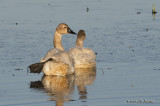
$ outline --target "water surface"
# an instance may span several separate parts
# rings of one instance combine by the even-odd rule
[[[48,106],[53,105],[76,106],[98,106],[115,105],[119,106],[138,105],[143,105],[160,106],[160,95],[159,91],[160,87],[160,47],[159,49],[160,42],[160,38],[159,34],[160,28],[159,0],[77,0],[79,1],[71,0],[44,0],[0,0],[0,7],[0,67],[1,65],[0,74],[0,106],[41,106],[45,105]],[[43,76],[43,73],[39,74],[33,74],[27,73],[27,66],[33,63],[39,62],[41,57],[44,56],[47,51],[53,47],[53,36],[56,26],[62,22],[67,23],[73,31],[77,32],[81,29],[85,30],[87,36],[84,43],[85,47],[92,48],[97,54],[97,66],[96,70],[82,70],[77,71],[76,75],[62,78],[53,77],[51,78]],[[76,36],[70,35],[63,35],[63,45],[66,50],[74,46],[76,38]],[[158,13],[154,17],[151,12],[154,4]],[[83,71],[86,73],[82,76]],[[140,15],[136,13],[140,11]],[[89,9],[87,13],[87,8]]]

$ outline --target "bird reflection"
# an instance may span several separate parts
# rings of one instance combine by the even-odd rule
[[[31,83],[30,87],[33,88],[38,88],[38,86],[40,86],[42,89],[42,84],[43,86],[43,90],[44,88],[47,92],[48,96],[50,96],[49,102],[50,101],[56,101],[56,106],[63,106],[63,104],[66,100],[67,101],[71,100],[70,95],[73,94],[74,88],[74,75],[66,76],[67,77],[57,76],[45,76],[45,74],[42,78],[42,81],[38,81],[32,82]],[[40,84],[38,85],[36,84]]]
[[[75,85],[77,86],[79,93],[80,96],[79,99],[87,99],[87,90],[86,86],[91,85],[94,81],[96,77],[96,68],[92,68],[88,69],[75,69]]]
[[[74,75],[70,75],[70,76],[63,77],[59,76],[46,76],[42,77],[42,84],[43,84],[45,89],[48,91],[48,94],[50,97],[51,102],[52,100],[55,101],[62,101],[60,100],[66,101],[70,100],[69,95],[71,95],[74,89]]]
[[[67,101],[71,101],[70,95],[72,95],[74,90],[74,86],[76,85],[78,89],[79,93],[79,99],[87,99],[87,86],[91,85],[94,81],[96,77],[96,68],[92,68],[90,69],[74,69],[76,70],[74,75],[64,76],[66,77],[60,76],[49,76],[43,75],[41,81],[37,81],[33,82],[30,83],[30,88],[34,88],[42,91],[42,89],[45,90],[47,94],[50,98],[49,97],[49,101],[56,101],[56,102],[55,106],[63,106],[63,103]]]
[[[153,15],[153,20],[155,20],[155,16],[156,18],[155,14],[151,14]]]

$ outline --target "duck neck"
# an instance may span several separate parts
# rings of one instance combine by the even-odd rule
[[[83,40],[81,39],[77,39],[76,42],[76,46],[83,47]]]
[[[61,34],[56,31],[54,37],[53,44],[55,49],[56,48],[62,50],[64,50],[61,40],[62,38],[62,34]]]

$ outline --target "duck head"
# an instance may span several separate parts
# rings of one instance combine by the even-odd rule
[[[76,42],[76,46],[83,47],[83,42],[86,36],[84,30],[80,30],[78,33]]]
[[[56,29],[57,32],[61,34],[77,34],[75,32],[71,30],[67,24],[63,23],[61,23],[61,25],[60,23]]]
[[[85,39],[86,35],[84,31],[85,30],[79,30],[77,37],[77,39],[81,39],[83,41]]]

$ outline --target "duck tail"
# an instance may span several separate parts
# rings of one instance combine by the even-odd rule
[[[28,66],[29,70],[30,68],[30,73],[39,73],[37,74],[41,73],[42,70],[45,62],[38,62],[40,63],[35,63]]]
[[[54,59],[53,58],[49,58],[47,61],[43,62],[36,63],[29,65],[27,71],[29,68],[31,74],[32,73],[39,73],[37,74],[41,73],[42,70],[45,63],[49,61],[54,61]],[[29,71],[28,70],[28,72],[29,72]]]

